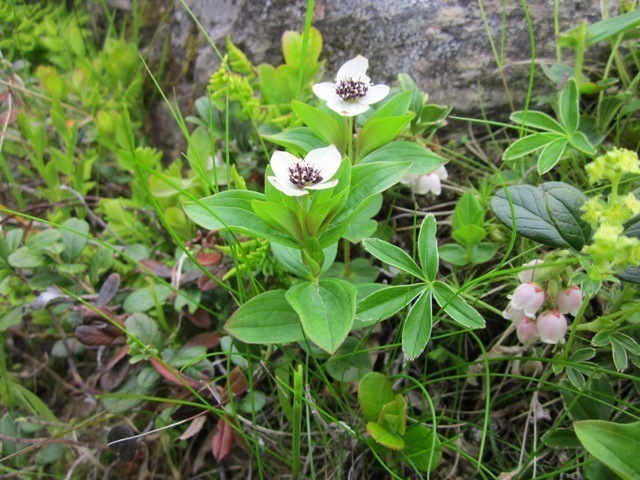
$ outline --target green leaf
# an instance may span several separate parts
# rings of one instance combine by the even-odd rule
[[[350,263],[348,272],[346,271],[345,264],[341,262],[335,262],[326,272],[323,276],[326,278],[340,278],[348,281],[358,287],[360,284],[374,282],[380,274],[379,269],[373,266],[369,258],[354,258]]]
[[[464,327],[472,329],[485,327],[485,322],[483,318],[474,308],[469,305],[456,293],[447,285],[441,282],[437,281],[433,283],[433,292],[437,302],[454,321]]]
[[[505,151],[503,155],[503,161],[510,161],[533,153],[541,149],[546,146],[551,142],[559,138],[565,138],[565,134],[545,133],[538,133],[526,136],[511,144]]]
[[[297,214],[294,210],[286,206],[270,202],[265,202],[257,200],[253,200],[251,204],[254,211],[264,222],[273,228],[296,239],[300,243],[304,242],[304,237]]]
[[[432,472],[439,466],[441,459],[441,444],[434,430],[422,425],[417,425],[407,429],[404,436],[405,448],[402,452],[402,460],[420,471],[428,472]]]
[[[170,287],[166,285],[154,285],[135,290],[126,297],[123,303],[123,309],[128,313],[144,312],[154,308],[157,304],[162,305],[168,298],[172,291]]]
[[[258,67],[258,81],[261,93],[268,104],[285,104],[291,101],[294,95],[288,78],[285,71],[281,68],[276,68],[268,64],[263,64]]]
[[[6,331],[10,327],[19,324],[22,318],[24,311],[22,306],[19,306],[3,314],[0,318],[0,332]]]
[[[400,88],[404,91],[411,92],[411,100],[410,109],[419,117],[421,116],[423,108],[425,101],[425,96],[410,76],[401,72],[397,77]]]
[[[596,366],[592,363],[584,373],[591,376],[590,382],[577,393],[574,388],[568,388],[569,386],[566,382],[562,384],[563,387],[560,392],[566,409],[569,415],[574,421],[581,420],[608,420],[611,416],[614,410],[614,404],[615,394],[611,384],[605,375],[593,377],[593,370]],[[577,367],[580,364],[572,364]]]
[[[61,232],[56,229],[48,229],[36,234],[32,236],[25,242],[25,246],[33,251],[38,250],[42,250],[50,246],[58,241],[61,237]]]
[[[423,274],[420,268],[410,256],[405,251],[398,247],[382,240],[375,238],[367,238],[362,241],[363,248],[372,255],[383,262],[396,267],[419,278],[423,278]]]
[[[491,200],[491,208],[498,220],[511,229],[515,228],[517,233],[525,237],[543,244],[557,248],[569,248],[570,244],[566,241],[556,227],[549,214],[544,193],[541,189],[528,185],[518,185],[507,188],[514,212],[514,217],[512,217],[510,201],[507,197],[507,192],[503,189],[497,192]]]
[[[426,290],[426,284],[416,284],[414,285],[408,285],[394,286],[383,288],[372,293],[359,302],[357,306],[357,319],[356,323],[358,328],[373,324],[390,317],[406,306],[410,304],[413,299]]]
[[[353,243],[358,243],[363,239],[372,236],[375,232],[378,226],[378,222],[372,219],[381,209],[383,201],[383,194],[377,194],[366,201],[364,206],[351,220],[348,225],[343,237]]]
[[[447,160],[431,150],[421,145],[412,142],[402,141],[393,141],[366,155],[360,162],[361,165],[369,163],[384,162],[397,163],[412,162],[407,174],[422,175],[427,174],[446,164]]]
[[[311,341],[327,352],[333,354],[340,346],[353,326],[355,315],[357,288],[350,283],[339,279],[321,279],[318,283],[304,282],[291,287],[286,293],[286,299],[299,316],[304,332]]]
[[[356,141],[356,164],[369,153],[379,148],[395,139],[399,134],[411,121],[416,115],[412,113],[391,117],[378,118],[369,120],[359,134]]]
[[[311,27],[308,32],[308,41],[304,58],[302,57],[303,43],[303,35],[296,31],[285,31],[282,37],[282,45],[283,55],[287,64],[292,66],[298,68],[305,63],[317,62],[322,48],[322,37],[320,33],[315,27]]]
[[[538,171],[540,175],[548,172],[559,162],[567,146],[568,142],[568,138],[559,138],[552,141],[541,151],[538,161]]]
[[[8,261],[9,265],[15,268],[24,268],[29,269],[38,267],[47,264],[47,259],[42,251],[43,250],[34,250],[27,246],[23,246],[9,256]]]
[[[392,432],[397,433],[402,436],[403,436],[406,430],[406,402],[402,394],[397,394],[392,401],[384,405],[380,414],[378,421],[379,424]]]
[[[590,46],[633,29],[640,25],[640,10],[634,10],[625,14],[610,18],[605,19],[592,24],[587,27],[587,46]]]
[[[319,109],[298,101],[294,100],[291,104],[293,110],[310,129],[321,139],[329,145],[334,144],[340,151],[344,152],[346,144],[346,139],[340,125],[328,114]]]
[[[282,344],[300,341],[304,339],[302,328],[298,315],[293,309],[285,297],[285,290],[271,290],[263,293],[251,299],[242,305],[234,313],[225,324],[225,330],[244,343],[253,344]]]
[[[307,267],[302,260],[301,254],[301,250],[274,243],[271,243],[270,246],[273,253],[277,260],[290,272],[301,278],[308,279],[309,272]],[[323,250],[325,259],[322,269],[323,272],[327,271],[334,263],[337,252],[338,244],[333,244]]]
[[[471,251],[470,259],[472,264],[479,264],[484,263],[488,261],[493,258],[499,249],[499,246],[500,245],[488,242],[484,242],[472,246]]]
[[[229,190],[201,199],[198,203],[192,202],[185,204],[184,209],[188,216],[197,224],[209,230],[228,229],[243,234],[264,239],[292,247],[297,248],[297,243],[287,235],[278,231],[267,224],[253,211],[252,200],[265,201],[265,195],[247,190]]]
[[[64,230],[62,230],[62,241],[65,246],[65,250],[61,253],[62,258],[65,262],[72,263],[78,259],[86,245],[88,241],[89,229],[89,225],[85,220],[74,218],[70,218],[63,223]]]
[[[570,185],[560,182],[548,182],[541,185],[541,189],[545,192],[547,210],[552,221],[557,230],[565,241],[576,250],[579,251],[591,240],[592,230],[590,224],[582,219],[583,212],[581,208],[587,198],[581,191]]]
[[[571,136],[569,140],[570,145],[575,148],[588,155],[594,156],[598,152],[591,144],[583,132],[578,131]]]
[[[484,224],[484,211],[477,197],[474,193],[469,191],[464,194],[458,201],[454,210],[454,213],[452,217],[452,226],[454,230],[456,230],[468,225],[474,225],[482,228]]]
[[[579,94],[577,84],[575,78],[569,78],[559,95],[559,116],[562,122],[569,133],[573,133],[577,131],[580,117],[579,112]]]
[[[482,227],[472,224],[468,224],[456,230],[452,233],[452,237],[460,244],[467,247],[470,247],[477,244],[483,240],[487,236],[487,231]]]
[[[640,449],[640,421],[628,424],[620,424],[598,420],[586,420],[573,423],[575,432],[583,446],[595,457],[606,465],[624,480],[637,480],[640,476],[640,464],[638,460],[638,453]]]
[[[67,449],[63,444],[52,443],[44,446],[43,448],[39,450],[35,457],[35,461],[36,465],[46,465],[57,461],[66,453]]]
[[[467,252],[462,246],[454,243],[449,243],[439,247],[439,254],[442,259],[443,260],[454,265],[461,266],[467,265],[471,261],[468,257]]]
[[[563,126],[551,117],[543,112],[527,110],[528,111],[521,111],[513,112],[510,116],[510,120],[516,123],[529,127],[548,131],[561,134],[566,135],[566,131]]]
[[[367,430],[374,440],[384,446],[393,450],[402,450],[405,446],[403,439],[399,434],[392,432],[378,423],[374,422],[368,422],[366,426]]]
[[[332,222],[327,230],[320,239],[323,248],[338,241],[344,233],[350,220],[359,210],[364,202],[371,197],[385,191],[402,179],[409,167],[408,163],[393,164],[387,163],[373,163],[364,165],[357,165],[351,169],[351,185],[349,195],[343,208]]]
[[[370,355],[362,342],[352,337],[347,337],[335,354],[327,361],[325,366],[328,374],[334,379],[340,382],[347,383],[355,382],[360,380],[367,374],[371,372],[372,368]]]
[[[149,345],[157,349],[161,349],[163,336],[155,320],[143,313],[134,313],[127,318],[125,322],[125,326],[127,333],[138,340],[145,345]]]
[[[402,332],[402,347],[405,355],[410,362],[416,359],[424,350],[430,338],[432,327],[432,296],[430,291],[425,291],[415,302],[405,320]]]
[[[438,271],[439,261],[437,241],[436,235],[437,225],[435,217],[430,214],[425,217],[421,226],[418,239],[418,253],[422,269],[427,279],[431,281],[435,280]]]
[[[276,134],[268,135],[260,135],[265,139],[275,144],[283,147],[292,153],[298,156],[305,156],[309,151],[327,146],[326,142],[317,135],[308,127],[297,127]]]
[[[385,375],[377,372],[370,372],[363,377],[360,383],[358,391],[358,400],[363,414],[368,421],[377,421],[384,406],[393,400],[394,396],[391,384]]]
[[[397,116],[401,116],[407,113],[411,100],[411,92],[403,92],[394,96],[383,105],[376,110],[374,114],[370,117],[368,121],[388,117]]]

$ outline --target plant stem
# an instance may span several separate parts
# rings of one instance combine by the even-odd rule
[[[300,452],[301,440],[302,403],[303,385],[304,378],[302,365],[299,365],[297,370],[294,373],[294,387],[293,410],[293,418],[292,425],[293,429],[292,450],[292,454],[293,458],[292,463],[292,475],[294,479],[299,479],[301,458]]]
[[[565,359],[569,357],[571,347],[574,341],[579,326],[583,319],[584,313],[591,299],[591,296],[585,296],[579,310],[572,323],[569,338],[566,345],[564,349]]]
[[[352,165],[355,165],[355,160],[353,156],[353,142],[354,136],[353,125],[353,121],[354,117],[347,117],[347,126],[348,144],[348,148],[347,153],[349,158]]]

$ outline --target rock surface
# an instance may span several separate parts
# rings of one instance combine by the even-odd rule
[[[370,60],[370,75],[374,82],[392,83],[400,72],[408,73],[430,97],[431,102],[452,106],[456,116],[477,116],[480,111],[500,114],[522,105],[528,86],[532,52],[528,24],[530,20],[535,42],[536,62],[552,62],[556,59],[554,16],[554,0],[528,0],[524,2],[513,0],[483,0],[481,4],[476,0],[315,0],[314,26],[320,30],[324,40],[322,58],[326,59],[325,79],[330,80],[344,61],[360,53]],[[285,30],[303,28],[307,2],[301,0],[184,0],[218,47],[223,48],[226,35],[245,52],[254,64],[281,62],[280,37]],[[204,87],[209,77],[219,66],[218,57],[180,1],[159,0],[171,20],[169,24],[169,74],[165,81],[167,89],[175,88],[179,102],[183,108],[205,92]],[[600,19],[599,2],[573,0],[559,2],[559,32],[565,32],[585,20],[590,23]],[[499,69],[491,47],[490,36],[500,57],[503,68]],[[165,107],[159,106],[158,115]]]

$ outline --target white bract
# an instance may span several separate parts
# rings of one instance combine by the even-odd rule
[[[372,85],[370,78],[366,74],[368,67],[368,60],[364,57],[359,55],[346,63],[338,71],[335,83],[325,82],[313,85],[313,90],[316,96],[327,102],[328,107],[343,116],[355,116],[368,110],[370,105],[379,101],[386,97],[391,89],[384,84]]]
[[[279,190],[289,196],[300,196],[307,195],[310,190],[319,190],[333,187],[338,183],[337,179],[331,180],[341,165],[341,155],[335,146],[331,146],[310,151],[304,159],[299,159],[290,153],[279,151],[273,153],[270,164],[275,176],[268,176],[269,182]]]
[[[448,175],[446,168],[441,166],[431,173],[423,175],[405,175],[401,181],[401,184],[408,185],[414,194],[423,195],[431,192],[436,196],[441,194],[441,181],[447,179]]]

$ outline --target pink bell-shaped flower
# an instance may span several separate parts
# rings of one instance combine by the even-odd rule
[[[575,317],[579,310],[583,300],[583,295],[581,289],[577,286],[572,286],[559,292],[555,299],[558,309],[563,314],[570,314]]]
[[[556,344],[564,339],[568,327],[566,318],[557,310],[552,310],[550,311],[546,311],[537,317],[537,327],[540,338],[544,343],[552,344]]]
[[[545,292],[539,285],[529,282],[531,283],[525,283],[517,287],[511,298],[511,304],[513,308],[523,310],[526,316],[531,317],[535,317],[536,312],[541,308],[545,300]]]
[[[523,283],[529,283],[535,281],[536,277],[540,270],[539,268],[528,268],[528,269],[520,271],[517,275],[520,282]],[[541,259],[535,259],[522,265],[525,267],[538,267],[544,263]]]
[[[504,319],[511,320],[514,324],[518,324],[520,321],[526,317],[524,310],[514,308],[511,302],[507,306],[505,310],[503,311],[502,315]]]
[[[534,342],[537,334],[537,327],[536,320],[528,317],[524,317],[523,319],[519,321],[517,325],[516,332],[519,341],[525,345],[528,345]]]

